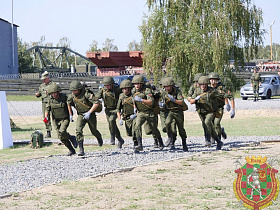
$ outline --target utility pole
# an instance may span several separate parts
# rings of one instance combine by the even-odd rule
[[[276,22],[274,21],[273,21],[270,26],[270,38],[271,52],[271,61],[273,58],[272,45],[272,25]]]

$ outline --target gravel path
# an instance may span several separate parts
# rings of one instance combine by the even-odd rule
[[[108,173],[126,168],[162,161],[186,157],[202,152],[208,152],[215,151],[215,147],[207,148],[203,146],[203,139],[198,137],[188,138],[189,152],[183,152],[181,143],[177,140],[176,150],[171,151],[166,148],[162,151],[152,147],[153,143],[153,139],[144,139],[143,143],[145,146],[143,152],[137,154],[133,153],[131,141],[126,142],[123,149],[116,149],[94,152],[87,152],[83,158],[76,155],[69,157],[65,155],[52,156],[47,158],[35,159],[19,162],[15,162],[11,164],[0,164],[0,195],[2,195],[19,192],[46,185],[60,182],[64,180],[77,180],[86,177],[94,176],[101,174]],[[14,109],[20,109],[21,116],[32,116],[41,115],[41,102],[9,102],[8,105],[9,112],[11,116],[19,116],[18,112]],[[230,150],[233,148],[243,146],[250,144],[257,144],[261,141],[266,140],[280,140],[280,136],[265,136],[259,137],[249,136],[251,137],[242,136],[240,137],[230,137],[224,141],[225,144],[222,150]],[[238,99],[236,101],[236,109],[279,109],[280,103],[280,99],[275,99],[260,101],[256,103],[251,100],[245,101]],[[86,139],[84,143],[96,143],[95,139]],[[190,111],[194,111],[194,106],[190,106]],[[104,143],[110,143],[105,138]]]

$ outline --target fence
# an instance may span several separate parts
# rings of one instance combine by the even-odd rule
[[[40,79],[40,73],[34,73],[32,74],[28,74],[6,75],[0,75],[0,91],[6,91],[6,95],[33,95],[37,92],[39,87],[42,82]],[[77,80],[85,84],[91,88],[95,92],[97,92],[100,85],[102,83],[103,77],[98,77],[91,73],[50,73],[50,77],[52,81],[60,85],[61,88],[64,93],[70,93],[69,88],[71,81]],[[249,72],[234,72],[234,73],[238,79],[244,79],[245,83],[249,81],[252,74]],[[273,74],[277,74],[277,72],[261,72],[261,75]]]

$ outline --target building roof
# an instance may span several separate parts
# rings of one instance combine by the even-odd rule
[[[2,19],[1,17],[0,20],[1,21],[11,24],[11,23],[6,20]],[[14,24],[13,23],[14,26],[19,27],[18,25]]]
[[[123,52],[115,51],[110,51],[106,52],[87,52],[86,56],[94,63],[100,68],[117,67],[133,66],[137,66],[141,67],[143,62],[143,51],[127,51]]]

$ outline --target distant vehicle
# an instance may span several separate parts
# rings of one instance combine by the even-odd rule
[[[280,94],[280,80],[278,75],[265,75],[261,76],[261,84],[259,88],[259,98],[260,96],[263,100],[265,99],[269,99],[273,96],[279,96]],[[243,100],[247,100],[249,96],[250,97],[254,97],[253,89],[250,83],[249,81],[247,84],[240,88],[240,94]]]
[[[114,81],[116,86],[120,86],[121,82],[126,79],[130,80],[131,82],[132,80],[135,75],[119,75],[121,76],[117,76],[113,77]],[[105,86],[102,84],[99,86],[99,89]],[[145,82],[149,82],[148,81],[144,75],[144,78]]]

